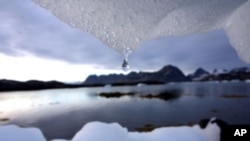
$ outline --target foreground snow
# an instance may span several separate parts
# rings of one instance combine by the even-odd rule
[[[125,128],[116,123],[109,124],[100,122],[91,122],[87,124],[75,135],[71,141],[169,141],[187,141],[185,140],[192,141],[220,141],[220,128],[215,121],[213,124],[214,119],[211,119],[207,124],[206,128],[202,129],[199,125],[190,126],[172,127],[168,127],[160,128],[156,129],[151,132],[142,133],[136,132],[130,132]],[[23,128],[13,125],[9,125],[0,127],[0,141],[46,141],[45,137],[39,129],[35,128]],[[55,139],[51,141],[68,141],[63,139]]]

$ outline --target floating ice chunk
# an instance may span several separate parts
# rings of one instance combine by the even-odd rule
[[[147,84],[143,83],[139,83],[135,86],[140,87],[147,86]]]
[[[73,138],[72,141],[127,141],[128,139],[128,133],[127,129],[120,126],[119,124],[115,123],[108,124],[99,122],[93,122],[86,124],[82,129],[82,130],[77,133]]]
[[[241,58],[250,64],[250,31],[249,33],[250,25],[250,1],[246,0],[69,0],[33,0],[38,4],[52,12],[56,16],[73,27],[80,28],[92,34],[98,38],[104,43],[115,50],[124,55],[128,48],[132,51],[139,47],[141,41],[156,38],[160,36],[178,35],[182,35],[200,33],[222,28],[225,29],[231,43],[238,53]]]
[[[117,123],[113,123],[91,122],[87,124],[75,135],[71,141],[184,141],[188,140],[193,141],[220,141],[221,137],[221,129],[215,121],[217,120],[212,118],[205,123],[206,127],[202,128],[198,125],[191,126],[169,127],[165,127],[156,129],[151,132],[140,133],[138,132],[128,132],[128,130]],[[21,128],[13,125],[4,126],[0,127],[0,140],[3,141],[46,141],[40,130],[35,128]],[[63,139],[55,139],[51,141],[68,141]]]
[[[39,129],[35,128],[21,128],[17,126],[13,125],[9,125],[0,127],[0,141],[46,141],[42,133]]]
[[[126,128],[124,128],[118,124],[116,123],[106,124],[108,123],[95,122],[91,122],[85,125],[75,136],[72,140],[73,141],[119,141],[154,141],[184,141],[188,140],[193,141],[220,141],[220,134],[221,130],[220,128],[215,121],[216,120],[212,118],[207,124],[205,128],[203,129],[198,125],[192,126],[170,127],[159,128],[147,133],[129,132],[128,132]],[[55,141],[57,140],[52,140]]]

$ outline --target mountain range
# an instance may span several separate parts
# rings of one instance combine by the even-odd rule
[[[24,82],[9,80],[4,79],[0,80],[0,91],[35,90],[47,89],[62,88],[90,87],[97,86],[114,85],[112,86],[121,85],[136,85],[140,83],[149,84],[163,84],[173,82],[180,82],[203,81],[224,81],[239,80],[244,81],[250,79],[250,68],[244,67],[239,68],[235,68],[231,70],[215,70],[211,73],[199,67],[194,73],[188,75],[184,75],[184,73],[178,68],[171,65],[167,65],[157,71],[153,72],[131,72],[126,75],[122,74],[118,74],[100,75],[101,76],[94,75],[90,75],[86,80],[81,83],[77,84],[67,84],[62,82],[54,81],[44,81],[32,80]]]
[[[165,66],[161,69],[155,72],[132,72],[126,75],[120,74],[100,75],[102,76],[91,75],[85,80],[84,84],[88,85],[97,84],[105,85],[106,84],[116,85],[121,84],[135,84],[139,83],[154,84],[164,83],[171,82],[179,82],[190,81],[190,79],[184,75],[182,71],[176,67],[171,65],[166,65],[168,66]]]

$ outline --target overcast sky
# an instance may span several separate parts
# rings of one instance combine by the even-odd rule
[[[79,29],[75,29],[62,22],[48,11],[40,7],[28,0],[0,0],[0,79],[11,79],[24,81],[29,79],[48,80],[71,81],[82,81],[90,74],[121,73],[122,56],[117,52],[101,43],[97,38]],[[235,51],[231,46],[223,30],[217,30],[212,32],[204,34],[183,36],[179,37],[163,37],[153,40],[143,42],[139,48],[129,57],[129,62],[132,70],[141,71],[150,71],[157,70],[165,65],[170,64],[174,65],[183,70],[186,74],[192,72],[197,68],[202,67],[210,71],[216,68],[226,68],[228,69],[236,67],[247,66],[247,64],[240,60]]]

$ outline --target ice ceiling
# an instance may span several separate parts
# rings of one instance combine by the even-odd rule
[[[126,56],[134,51],[139,46],[142,41],[156,38],[160,36],[165,36],[176,35],[174,36],[201,33],[217,29],[224,29],[232,45],[236,50],[239,56],[246,62],[250,63],[250,1],[246,0],[32,0],[36,3],[52,12],[56,16],[63,21],[67,23],[72,27],[79,28],[95,36],[108,46]]]

